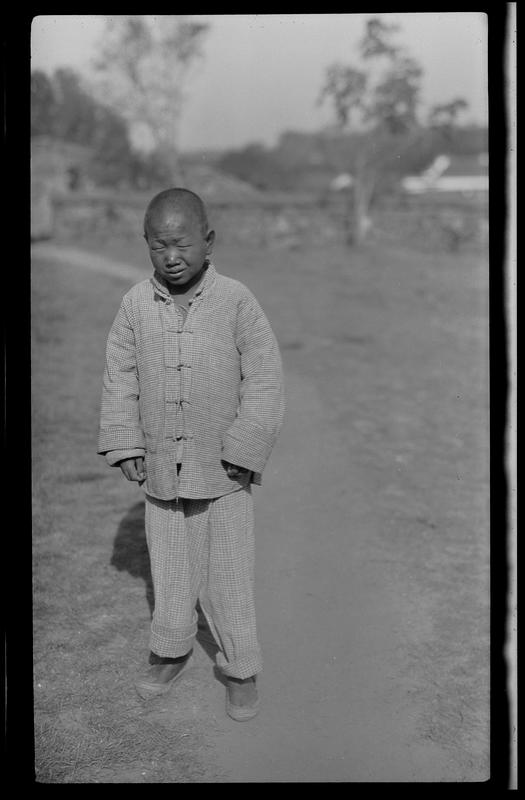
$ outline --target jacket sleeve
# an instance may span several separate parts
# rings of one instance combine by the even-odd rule
[[[145,447],[145,440],[140,420],[139,405],[139,385],[136,360],[134,329],[130,321],[130,312],[124,299],[108,335],[106,354],[106,363],[104,372],[98,451],[101,455],[114,450],[129,450]]]
[[[240,403],[237,417],[224,436],[222,454],[224,460],[257,473],[262,473],[283,423],[284,409],[284,395],[282,363],[277,341],[266,317],[254,296],[250,295],[242,300],[238,310],[236,342],[240,355],[241,374]]]
[[[106,463],[110,466],[118,466],[121,461],[133,458],[141,457],[145,457],[145,450],[141,448],[134,448],[136,449],[124,450],[115,450],[106,452],[105,457]]]

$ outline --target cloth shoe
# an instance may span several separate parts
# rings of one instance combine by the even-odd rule
[[[256,685],[256,676],[245,679],[239,679],[228,677],[227,681],[226,704],[226,710],[228,715],[233,719],[237,721],[246,721],[251,719],[256,716],[259,710],[259,700]]]
[[[192,661],[191,654],[185,660],[173,663],[165,663],[153,664],[135,683],[135,687],[139,695],[144,699],[165,694],[190,666]]]

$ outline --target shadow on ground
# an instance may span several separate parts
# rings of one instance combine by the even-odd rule
[[[120,522],[114,542],[110,564],[119,571],[126,571],[133,577],[143,579],[145,586],[145,595],[151,618],[153,614],[155,602],[154,597],[154,589],[145,531],[145,501],[140,501],[131,507]],[[197,603],[198,627],[196,639],[211,660],[215,664],[219,648],[211,631],[199,603]],[[215,666],[214,670],[215,676],[220,682],[225,683],[221,671]]]

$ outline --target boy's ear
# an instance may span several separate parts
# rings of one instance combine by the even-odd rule
[[[215,240],[215,232],[214,230],[210,230],[207,235],[206,237],[207,247],[207,252],[210,253]]]

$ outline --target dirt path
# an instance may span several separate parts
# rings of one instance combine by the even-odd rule
[[[321,384],[301,368],[292,350],[285,350],[288,408],[286,423],[267,470],[263,487],[255,491],[257,534],[257,601],[265,667],[260,680],[262,709],[257,719],[243,725],[231,721],[224,714],[224,687],[213,675],[212,662],[203,648],[196,645],[196,667],[167,698],[153,706],[149,720],[175,724],[181,713],[197,721],[203,745],[197,754],[203,782],[418,782],[481,781],[487,778],[486,708],[470,718],[446,683],[455,675],[460,684],[465,670],[460,656],[451,657],[438,681],[432,664],[439,662],[439,637],[445,635],[435,585],[407,572],[407,564],[413,564],[408,537],[389,541],[393,507],[377,494],[377,470],[355,437],[338,425],[327,411],[327,400]],[[35,255],[135,281],[139,272],[128,266],[47,244],[34,247]],[[422,535],[428,534],[433,524],[421,519]],[[395,499],[396,486],[388,481],[382,484]]]
[[[288,373],[289,416],[257,506],[259,531],[258,559],[260,626],[266,660],[261,685],[265,709],[247,731],[230,724],[222,725],[216,744],[217,759],[233,781],[441,781],[462,779],[461,769],[444,749],[419,739],[415,728],[420,708],[409,700],[410,681],[401,651],[402,643],[428,627],[425,615],[403,601],[403,586],[397,584],[374,533],[375,520],[366,499],[356,500],[350,487],[359,485],[360,477],[349,470],[349,460],[324,422],[322,399],[309,381]],[[219,695],[217,713],[223,700]]]

